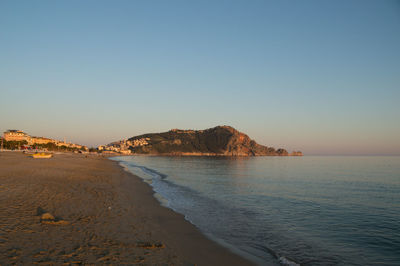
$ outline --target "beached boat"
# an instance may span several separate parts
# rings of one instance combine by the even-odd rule
[[[52,154],[50,153],[36,153],[31,155],[33,156],[31,157],[36,158],[51,158],[52,156]]]

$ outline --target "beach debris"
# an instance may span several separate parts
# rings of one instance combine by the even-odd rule
[[[45,213],[41,215],[41,221],[46,221],[44,220],[50,221],[54,221],[55,219],[55,218],[52,214],[48,213]]]
[[[137,247],[143,248],[146,249],[154,249],[165,248],[164,244],[163,244],[160,242],[153,243],[146,241],[141,241],[137,242]]]
[[[44,212],[46,213],[41,214],[40,222],[43,224],[54,225],[67,225],[70,223],[58,217],[56,217],[50,213],[48,212]],[[41,207],[38,207],[38,215],[44,211]]]

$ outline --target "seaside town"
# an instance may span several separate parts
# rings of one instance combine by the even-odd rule
[[[107,145],[102,145],[97,148],[98,152],[109,153],[116,153],[127,154],[131,154],[131,148],[148,145],[148,140],[149,142],[150,138],[139,138],[141,139],[127,140],[123,140],[111,143]]]
[[[56,140],[44,137],[31,136],[25,132],[21,130],[11,130],[11,129],[4,132],[0,143],[2,149],[21,150],[39,149],[50,150],[56,150],[79,151],[86,151],[90,150],[85,146],[65,141]]]
[[[118,141],[105,145],[101,145],[96,148],[89,148],[83,145],[67,142],[66,140],[62,141],[44,137],[31,136],[22,130],[17,130],[11,129],[4,132],[2,137],[0,137],[0,149],[19,150],[24,150],[39,149],[49,151],[59,150],[62,151],[85,152],[92,152],[108,154],[125,154],[123,155],[131,154],[130,147],[135,147],[148,145],[149,138],[145,138],[130,140],[124,140]]]

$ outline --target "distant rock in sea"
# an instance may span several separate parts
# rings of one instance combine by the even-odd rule
[[[281,148],[277,149],[258,144],[246,135],[229,126],[218,126],[204,130],[187,130],[173,129],[167,132],[159,133],[151,133],[133,137],[126,140],[118,141],[102,147],[103,150],[119,152],[126,154],[139,154],[162,155],[177,155],[220,156],[302,156],[301,151],[295,151],[289,154],[286,150]]]

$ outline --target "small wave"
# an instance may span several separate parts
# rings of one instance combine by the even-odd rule
[[[134,165],[134,166],[139,168],[143,171],[153,176],[154,177],[163,179],[167,178],[167,175],[159,172],[155,170],[144,166],[140,166]]]
[[[257,248],[265,251],[269,253],[275,258],[278,260],[279,264],[286,266],[299,266],[301,265],[297,263],[283,256],[282,256],[270,248],[267,247],[263,245],[255,245]]]
[[[123,169],[125,171],[129,173],[131,173],[128,168],[127,165],[122,162],[119,162],[119,164]]]
[[[154,193],[153,196],[158,200],[161,205],[161,206],[168,207],[169,203],[169,201],[160,194],[158,193]]]
[[[156,170],[143,166],[134,164],[134,163],[131,162],[121,161],[119,163],[125,171],[130,172],[129,168],[136,168],[140,169],[143,173],[148,175],[156,179],[166,179],[167,177],[167,175],[159,172]],[[139,177],[143,178],[140,174]]]
[[[282,256],[278,258],[278,260],[281,265],[290,266],[299,266],[301,265],[288,259]]]

